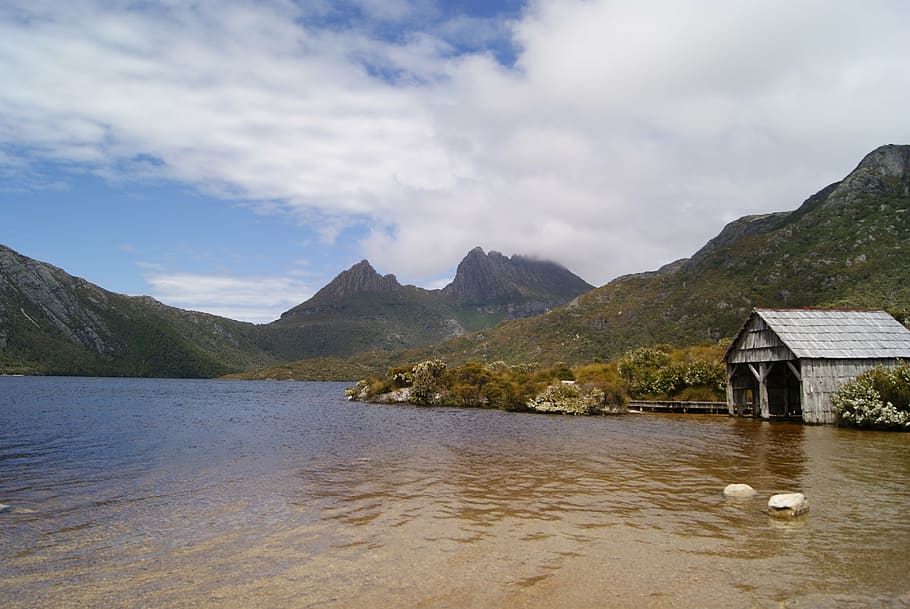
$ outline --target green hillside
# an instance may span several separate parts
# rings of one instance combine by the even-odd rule
[[[732,223],[694,255],[656,271],[622,277],[578,297],[566,305],[535,317],[504,322],[495,328],[450,339],[430,349],[363,354],[350,361],[350,371],[337,361],[326,367],[313,360],[261,371],[258,377],[295,378],[325,377],[330,370],[351,378],[363,369],[377,372],[390,365],[438,357],[454,365],[468,361],[551,364],[558,361],[574,365],[610,359],[639,346],[662,344],[681,346],[720,341],[734,336],[753,307],[833,307],[886,309],[902,321],[910,324],[910,146],[884,146],[870,153],[850,175],[816,193],[794,211],[742,218]]]
[[[441,345],[432,353],[450,360],[562,361],[576,363],[612,357],[636,346],[659,343],[683,345],[732,337],[753,307],[836,307],[885,309],[907,323],[910,311],[910,146],[885,146],[869,154],[849,177],[818,192],[794,212],[744,218],[734,222],[691,258],[674,263],[659,271],[622,277],[577,298],[568,305],[536,318],[516,321]]]
[[[258,369],[276,362],[306,358],[346,358],[368,351],[391,353],[410,348],[424,348],[457,334],[494,326],[502,319],[533,314],[565,302],[592,287],[567,270],[552,263],[473,250],[460,265],[456,285],[480,286],[467,302],[454,293],[400,285],[392,275],[381,277],[366,260],[343,272],[309,300],[290,310],[272,324],[256,325],[166,306],[148,297],[131,297],[111,293],[59,269],[0,246],[0,374],[40,374],[118,376],[208,377]]]
[[[0,373],[208,377],[240,372],[259,378],[352,379],[399,364],[438,356],[453,365],[467,361],[578,364],[609,359],[636,347],[657,344],[680,346],[721,341],[734,335],[753,307],[822,307],[883,308],[908,324],[910,314],[910,146],[884,146],[870,153],[848,177],[819,191],[794,211],[746,217],[732,223],[694,255],[657,271],[625,276],[595,290],[569,271],[551,263],[475,249],[460,263],[455,280],[445,289],[431,291],[399,284],[393,275],[379,276],[366,260],[343,272],[312,298],[285,313],[279,321],[260,326],[165,306],[150,298],[114,294],[0,245]]]
[[[256,326],[211,315],[172,308],[146,297],[132,297],[111,293],[48,264],[32,260],[0,245],[0,373],[13,374],[99,375],[175,377],[210,377],[273,363],[277,359],[257,346]]]

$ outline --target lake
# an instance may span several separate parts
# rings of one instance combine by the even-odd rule
[[[910,607],[910,434],[868,432],[700,415],[633,415],[591,418],[347,403],[339,383],[2,377],[0,381],[0,502],[11,506],[0,518],[0,604],[6,609],[44,607],[303,608],[448,607],[457,608],[791,608]],[[771,493],[804,491],[811,511],[795,521],[771,518],[765,511]],[[725,500],[721,489],[730,482],[748,482],[760,492],[755,500]]]

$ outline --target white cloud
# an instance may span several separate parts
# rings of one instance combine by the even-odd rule
[[[646,270],[691,253],[738,215],[795,208],[806,196],[849,171],[864,153],[881,144],[910,142],[910,124],[903,119],[910,94],[910,40],[904,31],[910,11],[902,2],[659,0],[620,3],[601,0],[535,0],[515,22],[498,24],[461,17],[386,41],[369,34],[382,28],[316,26],[303,17],[333,14],[330,5],[314,3],[305,15],[295,2],[165,2],[137,11],[125,2],[9,3],[0,12],[0,81],[17,84],[0,89],[0,145],[10,144],[32,156],[85,164],[103,175],[158,175],[196,185],[201,190],[324,223],[322,248],[351,226],[367,221],[375,227],[361,244],[365,256],[406,282],[427,282],[443,277],[472,246],[556,259],[595,284],[622,273]],[[509,30],[518,49],[515,67],[500,66],[489,52],[452,56],[459,36],[472,45]],[[357,0],[361,11],[389,23],[432,12],[427,2]],[[187,282],[154,284],[161,294],[174,294],[193,307],[205,297]],[[302,289],[276,281],[269,290],[228,291],[258,303],[263,291]],[[213,286],[212,302],[223,298]]]
[[[315,292],[309,285],[294,277],[243,277],[224,275],[207,275],[184,273],[171,273],[155,271],[145,274],[145,280],[152,288],[152,296],[172,306],[204,311],[232,319],[260,323],[267,323],[278,319],[281,313],[308,299]],[[145,268],[156,269],[159,265],[149,265]]]

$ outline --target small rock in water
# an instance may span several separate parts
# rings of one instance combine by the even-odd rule
[[[808,501],[802,493],[786,493],[774,495],[770,498],[768,504],[768,509],[769,513],[776,516],[791,517],[798,516],[808,511],[809,507]]]
[[[744,498],[750,498],[756,496],[757,492],[754,488],[747,484],[740,484],[737,483],[733,484],[729,484],[724,488],[723,493],[725,497]]]
[[[7,512],[12,510],[11,506],[7,504],[0,504],[0,513],[2,513]]]

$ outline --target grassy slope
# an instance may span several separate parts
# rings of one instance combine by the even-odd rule
[[[195,377],[210,377],[269,364],[277,361],[254,346],[255,326],[204,314],[193,313],[167,307],[148,299],[130,297],[108,293],[104,303],[93,297],[87,288],[77,285],[72,287],[80,304],[98,317],[109,332],[104,338],[110,350],[100,353],[72,341],[49,322],[34,304],[14,295],[6,295],[4,302],[10,311],[8,318],[8,344],[0,353],[0,373],[72,375]]]
[[[351,361],[349,371],[341,361],[330,366],[344,378],[352,378],[360,371],[439,356],[452,364],[473,360],[578,364],[613,357],[638,346],[662,343],[678,346],[720,341],[733,336],[753,307],[821,307],[884,308],[906,323],[910,320],[910,197],[907,185],[892,180],[886,193],[859,194],[847,205],[824,205],[834,186],[826,188],[794,212],[745,221],[758,227],[720,242],[668,270],[623,277],[578,298],[570,304],[538,317],[501,323],[498,327],[453,339],[431,348],[398,353],[365,354]],[[308,378],[318,367],[312,362],[301,362],[283,367],[284,377]]]

